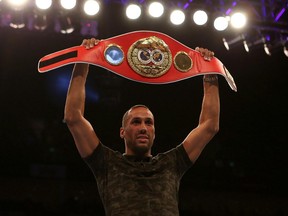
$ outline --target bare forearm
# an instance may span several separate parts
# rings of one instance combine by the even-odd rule
[[[218,130],[219,126],[220,108],[220,101],[219,97],[218,80],[217,75],[206,75],[203,80],[204,94],[204,96],[202,104],[202,108],[200,116],[199,123],[200,124],[204,122],[209,121],[209,124],[213,130]]]
[[[71,119],[71,117],[75,117],[75,113],[83,115],[84,111],[85,101],[85,85],[88,73],[89,65],[87,64],[75,64],[70,82],[66,100],[65,109],[65,120]]]

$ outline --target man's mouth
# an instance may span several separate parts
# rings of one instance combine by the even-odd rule
[[[139,140],[148,140],[150,138],[146,135],[138,135],[137,138]]]

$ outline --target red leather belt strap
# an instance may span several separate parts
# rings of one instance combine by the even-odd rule
[[[43,73],[73,63],[86,63],[99,66],[109,70],[112,72],[131,80],[144,83],[157,84],[165,84],[179,81],[199,75],[212,74],[216,74],[224,76],[232,90],[237,91],[237,88],[233,78],[227,69],[219,59],[214,57],[209,61],[205,61],[198,51],[196,51],[186,46],[169,36],[159,32],[151,31],[136,31],[101,40],[96,46],[88,50],[83,46],[77,46],[58,51],[45,56],[39,60],[38,67],[38,72]]]

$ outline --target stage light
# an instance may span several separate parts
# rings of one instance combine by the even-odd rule
[[[42,10],[46,10],[50,8],[52,4],[52,0],[35,0],[35,4],[38,9]]]
[[[72,22],[70,18],[71,17],[63,17],[60,21],[61,25],[60,23],[61,27],[60,32],[63,34],[69,34],[73,32],[74,30],[74,26],[73,28]]]
[[[61,5],[64,9],[69,10],[73,9],[76,5],[77,1],[76,3],[76,0],[61,0],[60,3]]]
[[[229,19],[228,17],[220,16],[215,19],[213,24],[215,29],[218,31],[224,31],[226,28],[227,30],[227,28],[229,24]]]
[[[230,50],[229,45],[225,38],[221,39],[223,40],[223,43],[226,49],[229,50],[229,48]]]
[[[87,0],[84,4],[84,8],[83,8],[85,13],[88,15],[92,16],[96,15],[99,11],[100,9],[100,5],[98,1],[94,0]]]
[[[148,12],[150,16],[157,18],[162,16],[164,12],[164,8],[163,4],[162,4],[159,2],[152,2],[148,7]]]
[[[263,46],[265,53],[269,56],[271,56],[272,55],[272,51],[271,53],[272,49],[271,39],[270,35],[265,35],[267,36],[263,37]]]
[[[56,20],[55,27],[55,31],[64,34],[68,34],[72,33],[75,29],[75,28],[73,24],[72,19],[69,15],[70,10],[72,10],[76,5],[76,0],[61,0],[60,3],[62,7],[63,8],[59,8],[58,15],[58,19]]]
[[[138,19],[140,17],[141,13],[141,9],[139,5],[135,4],[129,4],[126,9],[126,16],[130,19]]]
[[[250,50],[250,45],[246,42],[248,41],[244,40],[243,43],[244,48],[246,52],[249,52]]]
[[[284,53],[287,58],[288,56],[288,50],[287,45],[284,45],[283,50]]]
[[[74,30],[74,26],[73,26],[71,18],[69,16],[61,15],[60,15],[56,21],[55,30],[57,32],[59,32],[63,34],[69,34],[73,32]]]
[[[23,28],[26,26],[25,22],[25,18],[23,9],[27,2],[27,0],[10,0],[6,2],[8,3],[10,8],[11,8],[10,17],[10,24],[9,22],[10,27],[17,29]]]
[[[271,56],[271,49],[270,45],[265,42],[263,46],[265,53],[269,56]]]
[[[185,16],[184,12],[178,9],[174,10],[173,10],[170,15],[170,19],[171,23],[175,24],[173,25],[178,25],[182,24],[185,20]]]
[[[232,14],[230,20],[231,26],[237,29],[239,29],[245,27],[245,26],[247,22],[247,18],[245,14],[240,12],[236,12]]]
[[[259,45],[259,44],[263,44],[265,41],[265,40],[261,35],[261,37],[257,39],[252,42],[248,42],[245,38],[243,41],[243,45],[246,52],[250,52],[250,49]]]
[[[29,0],[7,0],[7,2],[13,10],[19,10],[23,9],[23,8],[26,4],[28,1]]]
[[[262,44],[264,44],[265,40],[265,38],[261,36],[259,36],[261,37],[251,42],[249,42],[245,39],[243,42],[244,48],[246,52],[250,52],[250,49],[254,47],[254,48],[256,47],[260,47],[257,45]]]
[[[48,20],[46,12],[52,5],[52,0],[35,0],[35,3],[36,7],[34,11],[34,15],[33,24],[34,29],[43,31],[44,30],[47,28],[48,24]]]
[[[281,34],[280,36],[281,44],[283,48],[283,52],[287,58],[288,56],[288,35],[287,33],[285,34]]]
[[[42,31],[46,29],[48,25],[47,16],[46,14],[39,14],[39,12],[35,12],[34,15],[33,26],[36,30],[40,30]]]
[[[10,23],[10,27],[17,29],[24,28],[26,24],[25,23],[25,17],[23,13],[23,11],[11,11],[11,12],[10,16],[11,14]]]
[[[203,10],[197,10],[193,15],[193,20],[195,23],[195,24],[199,25],[203,25],[207,23],[208,19],[208,17],[207,13]]]
[[[245,36],[242,34],[240,35],[229,41],[228,42],[225,38],[221,39],[223,40],[223,43],[226,49],[229,50],[231,49],[229,48],[233,45],[239,44],[237,43],[241,41],[243,42],[245,40]]]

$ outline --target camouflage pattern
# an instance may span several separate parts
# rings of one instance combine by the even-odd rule
[[[178,193],[180,181],[184,173],[192,164],[182,144],[171,150],[153,157],[140,161],[132,156],[124,156],[120,152],[114,151],[102,144],[100,144],[91,156],[84,159],[92,171],[96,179],[99,193],[103,203],[105,210],[107,216],[145,216],[149,215],[166,216],[179,216],[178,203]]]

